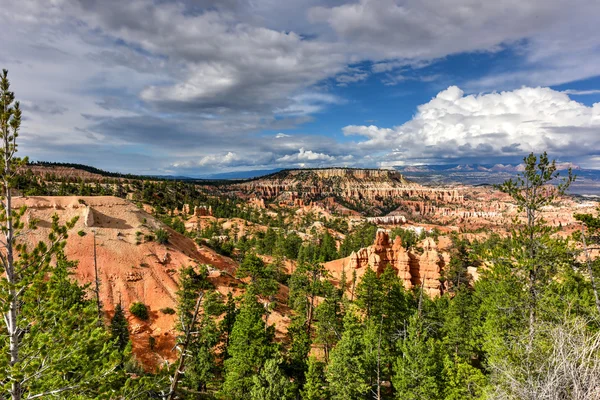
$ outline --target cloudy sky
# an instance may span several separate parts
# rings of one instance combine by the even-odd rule
[[[228,171],[336,165],[382,167],[417,164],[518,162],[528,152],[548,151],[554,158],[600,169],[600,36],[597,32],[600,10],[599,0],[205,0],[0,0],[3,32],[0,42],[0,67],[9,69],[12,86],[25,112],[20,151],[32,159],[84,163],[111,171],[199,176]]]

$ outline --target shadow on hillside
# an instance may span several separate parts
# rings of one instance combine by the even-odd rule
[[[124,219],[115,218],[102,213],[94,209],[93,210],[93,218],[94,220],[93,227],[107,228],[114,229],[132,229],[133,227],[127,223]]]

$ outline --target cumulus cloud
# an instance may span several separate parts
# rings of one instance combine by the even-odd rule
[[[322,153],[314,152],[310,150],[306,150],[301,147],[297,153],[293,154],[286,155],[277,159],[277,162],[282,163],[303,163],[310,162],[308,163],[317,162],[328,161],[330,162],[335,161],[335,157]]]
[[[584,163],[600,153],[600,102],[590,107],[572,100],[567,94],[547,88],[536,88],[524,87],[517,90],[467,96],[459,87],[451,86],[427,103],[419,106],[415,115],[410,121],[392,128],[386,128],[374,126],[347,126],[342,130],[346,136],[358,136],[365,139],[357,142],[357,146],[365,150],[380,151],[391,149],[381,158],[385,165],[399,164],[407,162],[435,162],[440,159],[455,160],[470,158],[490,161],[496,158],[519,157],[528,152],[539,152],[547,150],[557,156],[570,158]]]

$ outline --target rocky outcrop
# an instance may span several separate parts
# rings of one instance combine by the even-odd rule
[[[441,284],[440,279],[442,270],[447,262],[447,255],[439,252],[435,242],[431,237],[422,241],[423,253],[419,254],[404,248],[400,237],[396,237],[393,243],[390,243],[388,231],[378,230],[373,245],[354,252],[349,256],[345,265],[351,269],[358,269],[371,268],[379,274],[383,272],[388,265],[395,269],[399,277],[403,282],[406,289],[423,286],[425,292],[431,296],[438,296],[442,294],[444,289]]]
[[[437,251],[437,246],[435,242],[432,238],[426,238],[423,243],[423,248],[424,252],[420,255],[418,264],[415,264],[411,270],[412,275],[415,277],[415,284],[423,286],[429,295],[438,295],[442,293],[442,289],[440,280],[442,269],[445,264],[443,256]]]
[[[370,217],[365,219],[369,222],[379,225],[401,225],[406,223],[407,221],[406,217],[399,215],[385,215],[387,216]]]
[[[83,214],[83,219],[85,228],[86,227],[93,227],[94,225],[94,215],[93,211],[91,207],[87,206],[84,211]]]
[[[212,216],[212,208],[211,206],[205,207],[207,206],[194,206],[193,213],[193,215],[197,217],[206,216]]]
[[[296,195],[315,195],[324,196],[333,194],[348,198],[363,199],[372,199],[389,197],[393,196],[422,198],[430,200],[449,201],[457,201],[462,196],[455,190],[442,190],[427,188],[408,180],[400,173],[394,170],[362,169],[328,168],[330,169],[323,169],[287,170],[252,181],[238,184],[231,186],[246,192],[253,193],[258,197],[271,199],[277,197],[286,192],[290,192]]]
[[[228,186],[226,191],[234,191],[239,195],[276,202],[280,206],[301,207],[330,199],[337,205],[362,210],[368,214],[377,215],[392,205],[400,205],[404,202],[410,203],[408,208],[417,208],[421,214],[434,213],[433,209],[423,209],[427,207],[433,207],[430,203],[441,204],[460,204],[464,198],[462,192],[452,188],[429,188],[407,180],[400,172],[393,170],[371,169],[327,168],[325,169],[312,169],[286,170],[254,180]],[[385,224],[399,224],[404,222],[397,217],[380,223]]]

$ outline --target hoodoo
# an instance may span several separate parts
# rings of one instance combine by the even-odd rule
[[[348,271],[357,270],[357,276],[362,276],[368,267],[380,274],[389,266],[395,269],[398,275],[402,280],[406,289],[422,286],[425,292],[431,296],[439,296],[445,291],[440,281],[441,273],[450,258],[447,253],[438,251],[438,247],[433,238],[426,238],[421,244],[423,250],[422,254],[404,248],[401,239],[397,236],[391,243],[388,231],[381,229],[377,231],[373,245],[354,252],[348,257],[339,260],[335,260],[325,264],[325,268],[332,272],[335,277],[339,278],[342,270]]]

